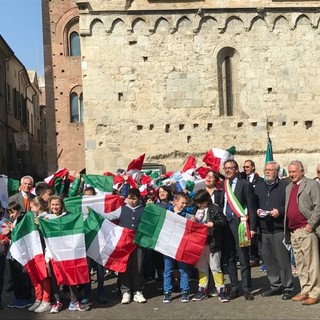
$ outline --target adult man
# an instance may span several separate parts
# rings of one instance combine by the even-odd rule
[[[282,300],[291,300],[294,288],[290,262],[290,253],[283,244],[284,234],[285,192],[287,184],[278,178],[280,167],[278,163],[274,161],[266,162],[264,172],[265,182],[258,184],[254,190],[256,195],[258,208],[257,213],[260,218],[260,228],[262,235],[262,254],[264,262],[266,266],[267,274],[270,284],[270,289],[262,293],[262,296],[267,297],[277,295],[281,295],[283,288]]]
[[[243,169],[244,170],[241,174],[241,177],[249,181],[253,186],[253,188],[255,188],[257,184],[258,184],[264,181],[255,171],[255,162],[249,159],[244,162]],[[261,248],[261,236],[260,231],[258,225],[257,233],[251,240],[251,245],[249,249],[250,261],[250,265],[251,267],[255,267],[259,266],[259,259],[260,261],[259,252],[259,248]]]
[[[286,241],[289,242],[291,236],[291,242],[293,249],[301,288],[301,292],[292,298],[293,301],[302,301],[302,305],[312,305],[317,303],[320,297],[320,278],[319,255],[319,240],[316,234],[320,235],[320,229],[319,225],[320,217],[320,185],[316,180],[305,178],[303,164],[299,161],[295,160],[290,162],[288,167],[288,171],[291,182],[286,188],[285,221],[285,225]]]
[[[243,168],[242,177],[252,183],[252,184],[255,189],[255,186],[259,183],[263,182],[263,180],[255,171],[255,163],[251,160],[246,160],[244,163]]]
[[[10,202],[14,201],[20,204],[22,209],[22,212],[26,212],[31,209],[30,208],[30,199],[34,198],[35,196],[30,192],[34,184],[34,179],[30,176],[25,176],[21,178],[20,183],[20,192],[17,193],[13,195],[9,198],[9,202]]]
[[[237,254],[239,258],[242,282],[243,293],[246,300],[253,300],[254,298],[250,291],[251,289],[251,273],[249,255],[249,251],[250,237],[254,236],[256,231],[256,207],[254,199],[254,191],[251,183],[244,179],[238,177],[239,173],[238,163],[234,160],[227,160],[224,164],[225,177],[224,192],[224,199],[222,202],[223,211],[228,221],[226,231],[224,247],[224,254],[228,263],[228,268],[231,285],[230,299],[234,299],[239,296],[239,285],[237,273]]]

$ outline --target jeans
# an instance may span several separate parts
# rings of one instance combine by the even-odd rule
[[[164,292],[172,292],[173,288],[173,274],[175,262],[176,260],[170,257],[166,256],[164,256],[164,265],[163,284]],[[189,283],[188,264],[187,264],[183,262],[177,262],[179,270],[180,278],[180,287],[181,291],[188,292],[190,291]]]

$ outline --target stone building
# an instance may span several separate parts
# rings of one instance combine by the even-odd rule
[[[45,178],[47,173],[46,134],[46,129],[45,106],[41,104],[41,92],[39,88],[38,79],[37,75],[35,71],[27,71],[24,66],[14,53],[6,42],[4,38],[0,36],[0,138],[0,174],[4,174],[13,178],[19,178],[24,175],[29,174],[37,178]]]
[[[226,149],[233,145],[237,148],[236,158],[240,164],[248,157],[256,162],[258,171],[262,169],[267,142],[267,130],[272,138],[275,160],[286,167],[290,160],[299,159],[306,163],[307,175],[312,177],[319,158],[318,133],[320,118],[318,103],[320,68],[317,63],[320,55],[319,36],[319,1],[245,0],[240,1],[210,0],[199,1],[133,0],[101,0],[79,1],[71,1],[53,0],[48,2],[50,10],[49,18],[44,21],[44,30],[50,30],[52,52],[49,58],[47,53],[46,67],[53,75],[50,89],[53,94],[49,100],[56,111],[58,153],[66,148],[63,144],[73,142],[69,153],[75,169],[80,169],[78,163],[83,147],[77,138],[85,141],[85,165],[87,172],[96,173],[124,168],[134,158],[146,152],[146,161],[162,163],[172,170],[180,169],[188,155],[195,155],[200,165],[204,153],[213,147]],[[72,111],[71,96],[74,88],[79,88],[78,95],[83,93],[83,126],[70,122]],[[80,32],[81,56],[75,58],[69,54],[72,32]],[[69,165],[69,158],[62,152],[63,166]]]

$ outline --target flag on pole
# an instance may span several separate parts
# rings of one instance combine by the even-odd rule
[[[59,178],[63,179],[63,178],[69,174],[69,173],[68,169],[64,168],[60,169],[59,169],[53,174],[44,179],[44,181],[48,184],[53,188],[55,184],[55,180]]]
[[[139,246],[152,249],[175,259],[192,265],[196,265],[207,238],[207,226],[194,222],[154,204],[148,204],[145,208],[138,226],[134,240]]]
[[[69,285],[75,285],[84,284],[89,282],[89,277],[86,253],[83,218],[82,213],[72,213],[61,216],[55,219],[47,220],[39,217],[39,222],[42,230],[48,252],[51,258],[52,267],[57,280],[58,285],[62,284]]]
[[[269,136],[269,133],[268,136],[268,140],[266,152],[265,163],[270,162],[268,161],[273,161],[273,155],[272,142]]]
[[[127,174],[132,176],[134,180],[137,180],[142,169],[143,164],[145,156],[145,154],[142,154],[137,158],[131,161],[131,162],[128,166],[126,172]]]
[[[107,214],[112,211],[121,210],[121,206],[125,203],[123,199],[117,195],[95,195],[91,196],[79,196],[67,198],[64,200],[65,206],[67,211],[74,213],[81,213],[86,214],[88,210],[86,209],[89,207],[93,209],[93,210],[101,215]]]
[[[112,194],[113,190],[113,188],[114,180],[112,176],[100,175],[88,174],[84,174],[80,176],[83,178],[85,184],[88,186],[94,187],[98,192],[102,192],[106,194]]]
[[[15,227],[12,231],[11,236],[11,243],[9,251],[10,251],[12,257],[20,263],[27,271],[33,283],[39,283],[47,277],[46,265],[45,263],[43,249],[41,243],[40,236],[37,227],[34,222],[34,214],[29,211]]]
[[[85,236],[87,252],[88,256],[101,265],[105,266],[106,269],[121,272],[125,272],[128,259],[131,253],[136,247],[136,245],[133,241],[135,233],[133,230],[121,227],[102,217],[92,209],[90,209],[90,213],[84,223],[85,231]]]

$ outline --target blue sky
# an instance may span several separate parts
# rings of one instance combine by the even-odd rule
[[[42,26],[41,0],[0,0],[0,33],[1,35],[14,52],[16,57],[23,63],[27,70],[36,70],[39,76],[43,76],[44,71],[43,62],[43,49]]]

